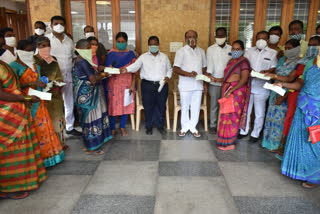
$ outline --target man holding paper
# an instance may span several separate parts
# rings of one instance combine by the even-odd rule
[[[249,131],[250,117],[254,106],[255,119],[254,124],[253,130],[251,134],[250,142],[254,143],[257,142],[264,123],[265,114],[266,110],[266,103],[269,97],[270,91],[263,87],[267,80],[254,77],[252,79],[250,100],[248,108],[247,121],[245,130],[241,129],[239,138],[245,137]],[[265,31],[257,32],[256,39],[256,47],[252,47],[245,53],[245,57],[248,59],[253,70],[260,73],[274,73],[277,63],[277,52],[267,46],[269,39],[269,33]]]
[[[197,46],[197,40],[198,36],[197,32],[193,30],[190,30],[185,33],[185,40],[187,44],[176,52],[174,63],[174,72],[179,75],[179,84],[178,86],[180,95],[181,109],[181,129],[178,135],[182,137],[189,131],[193,134],[194,137],[200,137],[200,134],[196,128],[199,118],[200,109],[202,94],[204,87],[203,80],[196,80],[196,76],[203,73],[205,74],[207,65],[206,58],[204,50]],[[191,113],[191,119],[189,116],[189,108]]]
[[[168,82],[172,75],[172,68],[169,60],[166,54],[159,51],[159,38],[156,36],[151,36],[148,40],[149,51],[143,54],[132,64],[126,68],[122,68],[121,71],[122,73],[127,72],[136,72],[141,68],[140,77],[142,80],[141,85],[142,101],[144,109],[145,114],[146,128],[146,132],[148,135],[152,135],[153,122],[161,134],[166,134],[164,127],[164,122],[166,110],[166,103],[168,95]]]

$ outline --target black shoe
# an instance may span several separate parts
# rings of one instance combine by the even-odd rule
[[[215,127],[211,127],[213,128],[209,128],[209,133],[212,134],[217,134],[217,128]]]
[[[158,132],[159,131],[161,135],[165,135],[167,133],[165,129],[162,127],[163,128],[158,128]]]
[[[74,130],[68,131],[65,132],[69,135],[78,136],[82,136],[82,133],[76,130],[76,129],[72,129]]]
[[[247,135],[244,135],[238,134],[237,138],[240,139],[247,137]]]
[[[259,141],[259,138],[256,138],[251,136],[249,140],[250,143],[255,143]]]
[[[152,135],[153,133],[152,128],[147,128],[146,131],[147,136],[148,135]]]

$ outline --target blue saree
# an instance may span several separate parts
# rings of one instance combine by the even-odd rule
[[[79,59],[74,65],[73,78],[73,87],[75,99],[75,104],[79,110],[81,120],[82,134],[83,139],[86,149],[91,151],[95,150],[99,148],[110,139],[112,138],[107,111],[107,107],[106,103],[103,89],[101,83],[94,85],[89,81],[89,77],[95,74],[95,70],[87,61],[83,59]]]
[[[320,184],[320,142],[313,144],[308,140],[309,136],[308,127],[320,124],[319,116],[320,106],[320,94],[319,90],[320,86],[320,70],[317,66],[313,66],[306,71],[305,71],[302,77],[304,80],[304,85],[300,92],[297,102],[297,107],[287,140],[283,159],[281,167],[281,173],[294,179],[301,180],[313,184]]]

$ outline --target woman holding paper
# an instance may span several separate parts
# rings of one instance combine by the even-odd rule
[[[26,197],[29,195],[29,191],[37,189],[41,183],[47,178],[46,171],[44,167],[40,152],[39,142],[35,134],[34,126],[31,123],[31,118],[30,111],[27,107],[27,104],[36,103],[40,101],[36,96],[24,96],[19,86],[19,82],[17,74],[4,62],[0,60],[0,128],[1,126],[0,133],[1,138],[0,143],[0,199],[21,199]]]
[[[232,59],[228,62],[227,66],[224,71],[224,76],[222,88],[222,96],[233,100],[234,104],[234,112],[224,114],[220,114],[220,120],[218,130],[217,145],[219,150],[231,150],[235,148],[235,141],[237,138],[239,131],[239,127],[242,127],[246,125],[247,112],[250,96],[250,66],[249,62],[247,58],[243,57],[244,48],[244,44],[240,39],[232,43]]]
[[[320,125],[320,121],[319,117],[320,113],[320,95],[319,91],[320,85],[320,55],[318,55],[318,60],[316,57],[312,62],[312,66],[303,73],[302,77],[292,83],[276,83],[277,85],[288,89],[301,90],[298,97],[297,106],[288,136],[281,167],[282,174],[298,180],[303,180],[302,186],[306,188],[312,188],[320,184],[320,141],[316,142],[311,142],[308,128]]]
[[[106,103],[103,88],[100,80],[106,77],[106,73],[97,74],[93,67],[95,65],[92,61],[92,52],[90,42],[86,39],[80,39],[76,45],[76,50],[79,55],[75,62],[73,76],[73,81],[75,105],[79,108],[81,119],[82,135],[85,147],[85,151],[89,154],[100,155],[104,153],[101,148],[108,140],[112,138],[110,129]]]
[[[50,55],[50,51],[51,47],[49,38],[43,36],[39,36],[36,41],[36,43],[38,50],[38,54],[34,56],[35,64],[40,65],[41,77],[47,77],[49,82],[52,82],[53,86],[49,92],[52,93],[52,99],[50,102],[46,102],[46,104],[53,126],[60,141],[64,149],[67,149],[68,147],[65,143],[64,133],[65,127],[65,122],[63,109],[64,107],[61,89],[63,87],[56,84],[63,83],[63,78],[58,64],[55,58]]]
[[[283,122],[286,116],[288,108],[287,96],[281,96],[272,90],[269,97],[269,104],[266,117],[264,128],[262,146],[263,147],[271,151],[275,151],[278,147],[282,137],[283,128],[284,122]],[[299,40],[291,39],[285,43],[285,56],[279,59],[276,69],[276,74],[268,75],[274,77],[287,77],[291,74],[292,76],[296,74],[292,74],[296,67],[300,51],[300,45]]]
[[[38,103],[33,104],[31,109],[32,121],[36,128],[36,132],[40,145],[41,155],[44,161],[45,167],[53,166],[63,161],[65,156],[63,149],[54,129],[51,119],[43,99]],[[40,81],[40,66],[34,64],[33,59],[33,46],[31,41],[25,40],[19,40],[17,48],[18,59],[9,65],[15,70],[19,77],[20,85],[24,94],[28,95],[29,88],[35,89],[40,91],[47,86],[46,84]]]
[[[107,79],[105,86],[108,104],[108,109],[110,121],[111,131],[112,129],[112,135],[115,135],[116,116],[120,116],[120,128],[122,137],[128,135],[125,129],[128,114],[133,114],[134,112],[135,105],[134,101],[130,104],[126,106],[124,105],[125,91],[130,91],[130,95],[132,92],[134,98],[135,82],[135,74],[129,73],[123,73],[125,74],[113,75]],[[134,52],[127,49],[128,38],[127,34],[123,32],[119,32],[116,36],[116,48],[110,50],[107,56],[106,63],[106,67],[110,67],[121,68],[126,67],[135,62],[136,58]]]

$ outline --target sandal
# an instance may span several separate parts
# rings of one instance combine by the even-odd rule
[[[183,137],[187,134],[185,132],[181,132],[181,130],[178,134],[179,137]]]
[[[217,148],[220,150],[226,151],[230,150],[234,150],[235,149],[235,145],[231,145],[226,147],[218,146]]]
[[[194,137],[198,138],[202,136],[201,135],[199,132],[195,132],[193,133],[192,133]]]
[[[18,200],[23,199],[29,196],[29,193],[27,192],[16,192],[14,193],[6,194],[6,196],[1,196],[0,194],[0,199],[7,199]]]
[[[309,184],[306,182],[302,182],[301,186],[302,184],[302,187],[309,189],[313,189],[317,187],[317,185],[315,184]]]
[[[92,155],[97,156],[105,154],[104,153],[104,151],[102,150],[97,150],[93,151],[89,151],[85,152],[89,155]]]
[[[128,136],[128,134],[124,128],[120,128],[121,134],[121,136]]]

